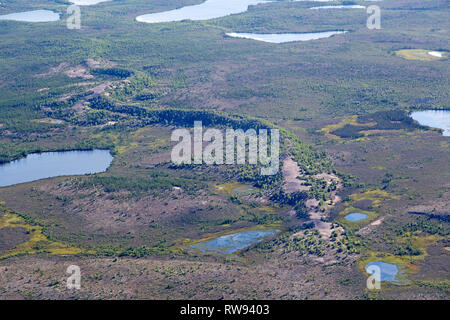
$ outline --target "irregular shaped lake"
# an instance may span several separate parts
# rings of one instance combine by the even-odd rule
[[[231,37],[249,39],[277,44],[290,42],[315,40],[324,38],[328,38],[334,35],[339,34],[345,33],[348,31],[330,31],[328,32],[304,33],[295,33],[273,34],[267,34],[245,33],[226,33],[226,35]]]
[[[443,136],[450,136],[450,110],[427,110],[425,111],[412,112],[410,116],[412,118],[421,124],[426,126],[443,129]]]
[[[201,252],[210,253],[214,253],[231,254],[235,252],[250,246],[250,245],[261,242],[267,237],[272,236],[279,232],[280,230],[273,229],[275,230],[252,230],[244,231],[222,236],[213,239],[200,242],[191,245],[192,248],[198,248]]]
[[[1,165],[0,166],[0,187],[10,186],[21,183],[29,182],[41,179],[60,176],[90,174],[104,172],[111,164],[113,158],[108,150],[95,150],[91,151],[81,151],[51,152],[30,154],[25,158]]]
[[[57,21],[60,19],[60,15],[58,13],[48,10],[37,10],[33,11],[21,12],[3,15],[0,15],[0,20],[6,20],[26,22],[48,22]]]
[[[396,277],[399,271],[399,269],[397,265],[380,261],[376,261],[378,262],[372,262],[368,263],[365,267],[366,272],[370,274],[373,274],[373,270],[370,266],[375,266],[380,268],[381,277],[381,281],[397,281]]]
[[[155,23],[170,22],[186,20],[206,20],[223,17],[228,15],[241,13],[247,11],[249,6],[264,3],[272,2],[274,1],[262,0],[207,0],[204,2],[197,5],[188,6],[173,10],[143,15],[137,17],[136,20],[140,22],[151,23]]]
[[[357,5],[332,5],[328,6],[322,6],[312,7],[309,9],[313,10],[328,9],[363,9],[367,8],[365,6]]]
[[[76,5],[85,6],[94,5],[102,2],[113,1],[111,0],[70,0],[68,1]]]
[[[351,213],[345,216],[344,219],[351,222],[355,222],[363,220],[369,217],[368,216],[368,215],[363,213],[355,212],[356,213]]]

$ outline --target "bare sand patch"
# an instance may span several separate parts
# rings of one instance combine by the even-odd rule
[[[91,90],[96,94],[98,95],[103,93],[104,92],[106,88],[110,86],[112,82],[106,82],[89,89]]]
[[[309,190],[309,186],[303,185],[304,180],[297,179],[300,175],[300,169],[297,163],[289,157],[283,161],[282,173],[284,179],[282,188],[285,193],[292,193],[301,191],[305,191]]]
[[[95,77],[89,73],[88,69],[80,65],[77,66],[66,70],[64,72],[65,76],[66,75],[70,78],[75,78],[92,79]]]
[[[381,225],[385,218],[386,217],[382,217],[376,220],[375,220],[368,225],[360,229],[357,233],[363,235],[367,234],[375,227]]]
[[[90,68],[96,68],[101,66],[101,63],[93,59],[89,58],[85,60],[86,65]]]
[[[77,103],[73,105],[72,109],[78,113],[80,113],[84,112],[85,108],[84,107],[84,102],[86,101],[82,100],[84,101],[78,101]]]
[[[326,173],[321,173],[314,176],[314,177],[318,179],[324,179],[327,183],[328,185],[332,183],[332,182],[339,183],[341,179],[334,174]]]
[[[69,63],[65,62],[63,62],[58,65],[58,66],[50,68],[50,69],[47,73],[37,74],[36,73],[35,77],[46,77],[59,74],[62,73],[69,77],[70,78],[77,78],[77,77],[85,79],[93,79],[94,77],[89,72],[88,68],[84,67],[85,66],[80,65],[73,67],[71,67]]]
[[[322,220],[315,220],[313,221],[316,228],[322,236],[323,237],[327,239],[331,236],[332,230],[332,228],[331,223],[320,221]]]
[[[370,223],[371,226],[375,226],[382,225],[380,224],[384,221],[384,217],[383,217],[381,218],[380,218]]]
[[[324,221],[327,217],[329,210],[341,201],[341,197],[337,195],[337,191],[342,188],[342,184],[340,178],[333,174],[327,173],[322,173],[314,176],[317,179],[322,179],[326,181],[327,185],[336,184],[336,189],[331,192],[330,196],[331,200],[329,200],[325,207],[321,209],[319,207],[320,202],[316,199],[308,199],[305,203],[309,215],[312,222],[314,223],[315,227],[319,232],[324,239],[329,239],[333,230],[332,227],[332,223],[326,222]]]
[[[89,68],[108,67],[112,67],[117,65],[117,63],[111,61],[106,59],[99,59],[99,61],[96,60],[91,58],[89,58],[84,61],[84,62]]]

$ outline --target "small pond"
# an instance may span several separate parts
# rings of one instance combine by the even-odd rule
[[[368,218],[368,215],[363,213],[355,212],[356,213],[351,213],[345,216],[344,219],[351,222],[357,222]]]
[[[397,265],[381,261],[375,261],[377,262],[372,262],[368,263],[365,267],[366,272],[370,273],[371,275],[373,271],[369,272],[369,267],[374,266],[378,267],[380,268],[381,276],[381,281],[389,281],[391,282],[399,280],[396,278],[398,273],[399,273],[399,269]]]
[[[253,244],[258,243],[262,241],[266,238],[274,235],[281,230],[272,229],[274,230],[253,230],[243,231],[231,234],[220,236],[216,238],[196,243],[191,245],[192,248],[196,248],[205,253],[214,253],[231,254],[235,252],[250,246]]]

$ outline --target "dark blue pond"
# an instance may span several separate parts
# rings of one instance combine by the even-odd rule
[[[25,158],[1,165],[0,166],[0,187],[3,187],[53,177],[69,175],[79,175],[103,172],[110,166],[113,158],[108,150],[95,150],[91,151],[78,151],[56,152],[49,152],[37,154],[30,154]]]

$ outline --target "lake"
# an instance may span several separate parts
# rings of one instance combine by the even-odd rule
[[[355,222],[363,220],[369,217],[368,216],[368,215],[363,213],[355,212],[356,213],[351,213],[345,216],[344,219],[351,222]]]
[[[410,116],[412,118],[418,122],[422,125],[428,126],[430,127],[443,129],[443,136],[450,136],[450,110],[426,110],[424,111],[412,112]]]
[[[363,9],[367,8],[365,6],[357,5],[332,5],[328,6],[322,6],[312,7],[309,9],[313,10],[328,9]]]
[[[379,267],[380,269],[381,277],[380,281],[388,281],[392,282],[393,281],[397,281],[396,275],[399,273],[399,269],[397,265],[380,261],[375,261],[377,262],[372,262],[368,263],[365,267],[366,272],[370,273],[371,275],[373,271],[369,272],[369,267],[374,266]]]
[[[30,11],[14,13],[4,15],[0,15],[0,20],[6,20],[26,22],[48,22],[57,21],[60,19],[60,15],[58,13],[48,10],[33,10],[35,11]]]
[[[342,34],[348,31],[329,31],[327,32],[303,33],[290,33],[268,34],[244,33],[226,33],[227,36],[238,38],[248,39],[278,44],[283,43],[299,41],[307,41],[320,39],[324,38],[328,38],[338,34]]]
[[[206,20],[223,17],[228,15],[241,13],[247,11],[249,6],[264,3],[274,2],[273,1],[261,0],[208,0],[200,4],[188,6],[173,10],[142,15],[137,17],[136,20],[140,22],[151,23],[155,23],[170,22],[186,20]]]
[[[273,230],[253,230],[243,231],[231,234],[220,236],[216,238],[196,243],[191,245],[192,248],[196,248],[205,253],[214,253],[231,254],[235,252],[250,246],[250,245],[261,242],[266,238],[274,235],[280,231],[275,229]]]
[[[113,158],[108,150],[95,150],[91,151],[75,151],[38,153],[30,154],[26,157],[12,162],[0,165],[0,187],[10,186],[21,183],[29,182],[46,178],[69,175],[79,175],[103,172],[110,166]]]
[[[93,5],[103,2],[111,1],[113,0],[70,0],[68,1],[76,5],[82,6],[86,6]]]

